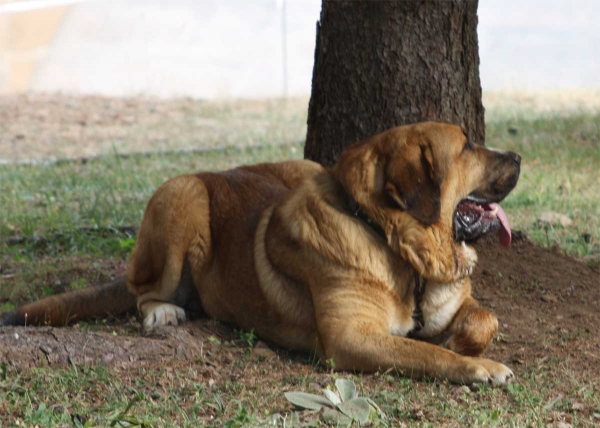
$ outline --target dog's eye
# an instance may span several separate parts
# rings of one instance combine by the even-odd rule
[[[474,150],[475,147],[473,143],[472,143],[469,139],[465,145],[464,144],[463,151],[468,150]]]

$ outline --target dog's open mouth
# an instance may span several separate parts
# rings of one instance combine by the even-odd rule
[[[508,247],[511,242],[511,232],[507,216],[498,203],[479,203],[469,198],[461,201],[458,205],[454,215],[454,221],[455,237],[457,241],[473,241],[489,233],[497,231],[501,246]]]

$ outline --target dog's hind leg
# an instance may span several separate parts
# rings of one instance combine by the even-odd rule
[[[189,175],[178,177],[169,181],[159,188],[150,201],[146,210],[135,247],[127,267],[127,283],[131,291],[138,296],[137,304],[143,318],[143,327],[148,330],[165,325],[175,325],[185,320],[184,302],[176,301],[178,286],[193,287],[193,284],[181,284],[184,265],[189,260],[192,269],[200,269],[210,254],[210,233],[209,198],[207,190],[202,180],[196,176]],[[184,275],[183,281],[191,281],[191,275]]]
[[[469,356],[477,356],[481,355],[497,332],[498,328],[498,321],[495,315],[480,307],[475,299],[468,297],[459,309],[447,330],[448,338],[445,343],[445,347],[459,354]]]

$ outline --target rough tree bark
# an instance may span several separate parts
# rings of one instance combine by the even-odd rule
[[[484,124],[484,111],[481,100],[477,30],[477,1],[452,0],[440,1],[339,1],[323,0],[320,21],[317,25],[317,40],[305,151],[305,157],[327,165],[333,164],[345,146],[394,126],[429,120],[448,122],[463,126],[472,140],[483,144],[485,135]]]

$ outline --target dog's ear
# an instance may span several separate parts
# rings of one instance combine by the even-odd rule
[[[422,223],[428,226],[435,223],[440,219],[441,205],[441,186],[445,176],[445,171],[436,158],[432,145],[428,142],[406,145],[398,148],[387,164],[386,173],[385,191],[391,201],[401,209],[407,212]]]
[[[342,153],[338,161],[331,170],[332,175],[337,178],[347,194],[351,196],[363,209],[373,206],[373,196],[376,194],[380,195],[383,187],[383,166],[378,160],[379,157],[377,147],[378,136],[376,136],[353,144],[347,147]]]

